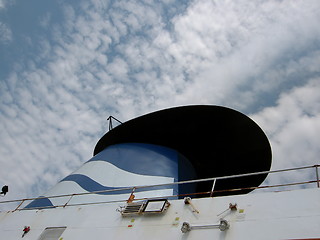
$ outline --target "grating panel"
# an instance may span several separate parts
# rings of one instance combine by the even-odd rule
[[[134,203],[128,204],[125,208],[121,213],[123,214],[121,215],[126,215],[137,214],[141,213],[144,206],[144,205],[143,201],[142,203]]]

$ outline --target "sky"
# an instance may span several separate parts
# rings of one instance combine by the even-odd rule
[[[171,107],[198,104],[226,106],[248,115],[264,130],[270,141],[273,154],[272,169],[288,168],[320,164],[320,49],[320,0],[281,1],[277,0],[238,1],[218,0],[64,0],[51,1],[35,0],[0,0],[0,185],[9,185],[9,193],[5,200],[39,196],[91,158],[95,144],[108,130],[107,118],[111,115],[123,122],[147,113]],[[298,180],[312,173],[291,173],[285,177],[275,177],[276,181]]]

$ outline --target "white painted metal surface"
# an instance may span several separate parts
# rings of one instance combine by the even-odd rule
[[[59,240],[75,239],[79,240],[96,239],[203,239],[234,239],[238,240],[259,239],[320,239],[320,188],[280,192],[254,193],[244,195],[208,198],[195,199],[191,200],[199,212],[195,212],[191,206],[184,203],[183,199],[169,201],[171,205],[166,211],[160,214],[140,215],[124,217],[116,210],[127,203],[112,203],[51,209],[35,210],[23,210],[12,212],[0,212],[0,226],[1,240],[21,239],[24,226],[30,226],[31,230],[23,239],[37,240],[45,229],[49,227],[66,227]],[[191,225],[196,226],[218,224],[221,218],[229,222],[230,228],[225,231],[221,231],[217,228],[199,229],[194,229],[184,234],[181,230],[183,222],[187,222]],[[224,211],[229,208],[229,203],[237,203],[237,209]]]

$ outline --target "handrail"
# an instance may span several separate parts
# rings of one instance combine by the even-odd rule
[[[64,207],[68,206],[89,205],[107,203],[121,202],[125,202],[127,200],[120,200],[86,203],[72,204],[68,204],[71,198],[75,196],[96,194],[110,192],[114,192],[126,190],[140,189],[147,188],[169,186],[202,182],[213,181],[213,185],[211,191],[199,193],[188,193],[183,195],[195,195],[208,194],[212,197],[213,193],[244,190],[250,190],[266,188],[279,187],[297,185],[313,183],[317,183],[317,187],[320,188],[320,181],[319,176],[318,169],[320,165],[310,165],[310,166],[290,168],[278,170],[262,171],[258,172],[241,174],[209,178],[183,181],[170,183],[149,185],[129,187],[120,188],[108,190],[95,191],[91,192],[75,193],[58,195],[50,196],[45,196],[33,198],[18,199],[12,200],[0,201],[0,204],[8,203],[12,203],[19,202],[19,204],[14,211],[19,210],[22,204],[27,201],[31,201],[45,198],[49,199],[65,197],[70,197],[64,205],[51,206],[54,207]],[[316,180],[312,181],[299,182],[295,183],[282,184],[266,186],[250,187],[239,188],[235,189],[219,190],[214,190],[215,184],[217,180],[219,180],[235,178],[251,176],[263,174],[268,174],[306,169],[310,169],[315,167],[316,173]],[[180,194],[181,195],[176,195],[164,196],[167,198],[171,198],[184,196]],[[143,198],[134,200],[144,200],[149,198]],[[37,207],[33,209],[41,209],[41,207]],[[42,208],[48,208],[47,206]],[[28,208],[29,210],[34,208]]]

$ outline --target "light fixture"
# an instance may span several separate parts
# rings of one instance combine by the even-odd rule
[[[143,212],[148,213],[160,213],[164,211],[169,205],[169,201],[168,203],[167,199],[150,199],[152,200],[147,200],[145,204],[145,208],[144,208]]]

